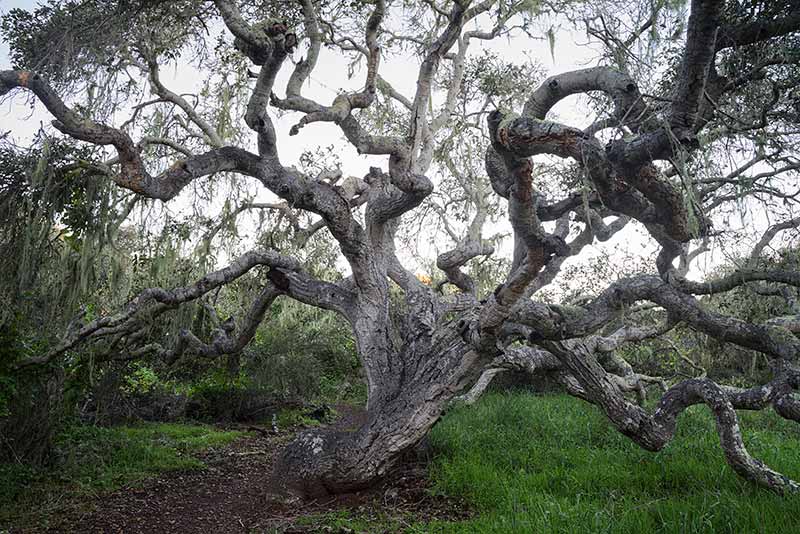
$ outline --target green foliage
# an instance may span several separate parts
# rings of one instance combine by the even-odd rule
[[[616,431],[597,409],[570,397],[540,397],[518,394],[488,394],[475,407],[454,409],[432,432],[430,439],[438,454],[431,473],[438,492],[466,498],[480,512],[476,518],[464,523],[427,525],[428,532],[570,532],[785,532],[786,526],[800,522],[800,497],[778,497],[738,477],[725,463],[712,418],[704,406],[693,407],[678,419],[678,435],[664,450],[656,454],[644,451]],[[778,470],[796,477],[800,470],[800,458],[794,449],[800,432],[796,424],[781,419],[773,413],[740,413],[745,442],[752,454]]]
[[[384,510],[371,510],[368,516],[360,513],[356,510],[339,510],[323,514],[314,514],[297,518],[296,524],[320,529],[324,532],[351,533],[392,533],[415,534],[431,534],[439,531],[430,530],[430,525],[422,523],[416,523],[418,519],[413,510],[408,511],[402,508],[392,509],[388,507]]]
[[[195,396],[209,394],[214,395],[244,389],[249,385],[249,381],[243,372],[233,376],[220,367],[214,367],[207,373],[190,384],[187,388],[188,395]]]
[[[64,410],[62,401],[63,385],[63,375],[58,368],[46,367],[23,373],[15,371],[13,364],[47,349],[47,344],[42,335],[18,315],[0,322],[0,461],[9,458],[37,465],[48,462],[51,456],[52,439],[60,427]]]
[[[289,429],[293,428],[318,426],[324,422],[329,422],[335,419],[335,412],[330,412],[323,422],[307,415],[308,409],[292,408],[287,408],[279,411],[276,415],[275,421],[279,429]]]
[[[121,389],[127,393],[148,393],[154,390],[162,384],[156,372],[152,368],[141,362],[137,362],[133,364],[134,369],[132,373],[125,377],[125,383]]]
[[[725,343],[680,323],[676,328],[666,334],[656,338],[626,345],[620,349],[620,355],[642,373],[666,378],[696,376],[705,369],[707,376],[720,383],[741,387],[750,387],[763,384],[771,379],[770,359],[760,352],[742,348],[732,343]],[[759,283],[742,285],[726,292],[702,297],[699,302],[706,311],[736,318],[754,324],[761,324],[772,318],[795,315],[781,291],[797,299],[798,292],[795,288],[783,287],[775,284]],[[799,260],[797,248],[789,247],[775,252],[750,267],[766,270],[796,270]],[[595,284],[596,289],[613,280],[604,274],[607,269],[597,269],[594,276],[588,276],[585,271],[567,267],[566,274],[577,273],[571,277],[576,288]],[[729,275],[747,262],[747,258],[732,258],[729,263],[718,268],[708,275],[709,280]],[[636,322],[656,325],[663,320],[663,313],[655,310],[640,313]],[[614,322],[605,329],[609,331],[622,323]],[[787,329],[785,336],[794,336]],[[687,360],[697,365],[693,367]],[[644,271],[645,265],[638,268]]]
[[[224,421],[253,419],[254,413],[264,408],[263,404],[270,406],[273,400],[271,396],[249,387],[249,379],[242,373],[231,377],[224,369],[217,367],[211,369],[203,376],[188,385],[187,390],[189,401],[187,408],[187,416],[193,419],[207,421]]]
[[[18,328],[18,321],[14,320],[9,320],[0,324],[0,421],[5,417],[10,415],[9,407],[11,400],[15,395],[17,391],[17,378],[11,374],[13,364],[24,357],[26,353],[24,342]]]
[[[116,290],[114,274],[120,272],[123,258],[110,246],[120,223],[116,207],[123,195],[94,172],[94,154],[86,148],[77,148],[74,144],[41,136],[30,150],[22,151],[10,145],[0,145],[0,322],[25,319],[26,327],[36,332],[41,339],[63,334],[64,329],[82,305],[91,305],[87,295],[103,287]]]
[[[771,284],[750,285],[745,284],[730,291],[705,298],[704,302],[715,311],[731,315],[750,322],[762,322],[770,318],[791,313],[787,302],[778,291],[773,295],[764,295],[765,289],[778,289],[779,285]],[[755,268],[767,270],[779,270],[796,271],[800,265],[800,248],[793,246],[774,251],[768,255],[762,256]],[[715,271],[714,276],[722,277],[730,273],[746,262],[746,258],[734,258],[728,264],[724,265]],[[787,288],[790,294],[797,295],[797,288]]]
[[[85,426],[70,426],[57,438],[58,463],[47,469],[37,469],[21,463],[0,464],[0,528],[11,523],[18,525],[24,521],[25,516],[39,514],[57,507],[66,495],[88,496],[101,492],[108,492],[158,473],[175,470],[198,469],[203,467],[202,463],[187,453],[226,444],[242,436],[242,432],[220,431],[206,426],[167,424],[145,424],[140,426],[108,428]]]
[[[531,60],[521,63],[509,62],[503,57],[489,50],[484,50],[482,54],[469,57],[465,65],[461,98],[468,103],[480,102],[488,96],[496,99],[495,105],[512,109],[518,109],[522,106],[532,87],[544,78],[544,71],[541,65]],[[443,73],[442,86],[446,87],[449,82],[447,75]]]
[[[748,387],[767,382],[771,377],[768,358],[758,352],[742,348],[730,343],[724,343],[702,333],[686,328],[680,328],[668,335],[674,345],[681,353],[707,370],[709,377],[720,382],[741,387]],[[771,318],[794,314],[787,301],[781,294],[776,284],[744,284],[727,292],[704,297],[701,301],[703,307],[708,311],[734,317],[757,325]],[[774,253],[770,257],[762,258],[756,268],[767,270],[796,270],[799,260],[798,249],[789,247]],[[714,278],[728,275],[740,265],[745,265],[746,259],[733,259],[727,264],[717,269],[710,277]],[[643,345],[652,348],[660,346],[664,348],[664,343],[658,339]],[[796,298],[798,293],[795,288],[784,287],[787,294]],[[683,370],[695,375],[697,371],[683,366]],[[666,355],[676,357],[675,351],[668,351]],[[665,355],[662,350],[657,356],[662,359]],[[789,331],[785,331],[785,336],[794,337]],[[675,360],[674,371],[681,363]],[[764,295],[771,290],[775,291],[773,295]]]
[[[26,152],[11,146],[0,146],[0,220],[5,224],[15,224],[21,202],[28,205],[31,212],[37,213],[53,222],[58,221],[73,233],[86,230],[97,216],[100,201],[95,192],[98,177],[88,168],[93,159],[91,148],[77,146],[72,142],[40,136],[35,142],[34,147]],[[74,165],[76,161],[81,162],[84,166]]]
[[[99,70],[111,72],[119,69],[119,57],[124,55],[127,44],[146,37],[151,41],[151,45],[164,49],[173,48],[172,53],[177,53],[195,31],[202,27],[200,20],[193,20],[198,14],[198,3],[189,1],[163,2],[156,0],[47,0],[31,11],[12,9],[0,19],[0,32],[9,44],[11,63],[14,68],[36,70],[56,82],[68,83],[93,79]]]
[[[225,360],[201,363],[190,357],[172,372],[175,381],[181,383],[177,390],[188,394],[187,416],[203,420],[247,420],[267,418],[283,404],[312,403],[334,404],[341,402],[363,403],[366,399],[366,390],[351,333],[346,322],[333,313],[309,307],[287,299],[280,299],[274,303],[268,315],[259,328],[254,339],[240,355],[234,355]],[[238,288],[246,293],[247,287]]]
[[[225,444],[241,436],[240,432],[222,432],[209,427],[159,423],[131,427],[108,428],[84,426],[69,427],[60,435],[57,443],[60,455],[60,470],[67,473],[66,478],[83,490],[94,489],[106,491],[151,474],[171,470],[186,469],[202,467],[201,462],[185,454],[189,452]]]
[[[0,419],[10,415],[9,406],[10,400],[16,391],[16,385],[14,380],[7,376],[0,376]]]
[[[349,326],[343,319],[331,312],[305,306],[289,300],[281,300],[274,303],[269,316],[244,354],[243,368],[253,386],[274,394],[277,398],[289,400],[304,399],[311,401],[340,402],[344,400],[354,400],[362,395],[362,381],[359,375],[360,366]]]

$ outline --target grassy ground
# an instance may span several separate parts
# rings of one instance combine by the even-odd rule
[[[162,472],[202,468],[202,463],[188,453],[228,443],[241,436],[242,432],[223,432],[207,426],[170,424],[144,424],[140,426],[107,428],[84,426],[71,427],[58,437],[59,458],[56,465],[48,469],[35,469],[19,464],[0,464],[0,532],[3,525],[21,525],[34,516],[40,516],[58,508],[65,497],[80,497],[113,490],[125,485]]]
[[[642,532],[790,532],[800,528],[800,497],[781,498],[741,480],[725,463],[708,409],[696,405],[679,418],[677,438],[662,452],[655,454],[644,451],[613,429],[596,408],[566,396],[537,397],[519,394],[489,394],[474,407],[454,409],[433,431],[431,438],[438,455],[431,472],[437,491],[463,497],[475,507],[479,515],[467,523],[428,525],[426,531],[447,533]],[[739,413],[749,452],[772,467],[796,479],[800,478],[800,427],[769,412]]]
[[[346,510],[298,518],[298,523],[352,529],[356,532],[457,533],[638,532],[796,532],[800,523],[800,496],[781,498],[741,480],[725,463],[711,417],[703,406],[694,407],[680,417],[676,439],[658,455],[644,451],[614,430],[596,408],[566,396],[537,396],[517,394],[488,394],[476,406],[453,409],[433,431],[430,438],[436,453],[429,472],[435,492],[466,501],[476,514],[470,521],[426,523],[412,513],[399,519],[380,507],[372,516]],[[242,435],[202,426],[150,424],[141,426],[113,428],[76,427],[61,436],[59,446],[62,453],[59,464],[50,470],[33,471],[18,465],[0,465],[0,525],[23,524],[33,516],[56,512],[64,495],[86,496],[110,490],[165,471],[203,467],[189,452],[227,443]],[[800,478],[800,425],[782,420],[772,412],[740,413],[746,443],[753,455],[795,479]]]

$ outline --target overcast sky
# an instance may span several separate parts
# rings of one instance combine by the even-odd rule
[[[498,39],[488,44],[482,41],[473,41],[470,49],[477,53],[482,47],[489,47],[516,62],[523,62],[528,58],[534,59],[543,65],[550,75],[592,65],[596,52],[585,44],[584,34],[558,32],[553,57],[547,39],[537,40],[522,38],[512,40]],[[307,126],[295,137],[288,137],[288,130],[299,118],[299,114],[290,114],[276,120],[276,128],[279,134],[279,152],[284,165],[295,164],[304,150],[319,146],[334,145],[341,158],[345,175],[365,176],[371,164],[386,168],[386,158],[359,156],[351,145],[344,140],[337,126],[327,123],[315,123]],[[346,62],[339,54],[323,47],[318,64],[304,90],[305,94],[323,103],[329,103],[341,88],[356,88],[363,84],[364,72],[357,73],[354,80],[348,80]],[[32,112],[20,95],[0,105],[0,131],[11,131],[14,139],[22,143],[43,125],[47,128],[52,117],[38,104]],[[391,58],[382,62],[381,74],[399,90],[411,98],[414,91],[416,63],[410,59]],[[637,255],[653,251],[643,231],[629,228],[608,243],[589,248],[574,261],[580,261],[604,248],[611,250],[617,247]],[[184,68],[172,69],[165,68],[161,76],[166,86],[177,92],[196,92],[201,79],[194,70]],[[575,105],[578,100],[576,96],[562,102],[553,110],[560,120],[576,127],[586,126],[592,119],[584,111],[585,107]],[[31,8],[36,2],[21,0],[0,0],[0,13],[16,7]],[[0,68],[8,68],[8,50],[5,43],[0,43]],[[290,72],[288,64],[283,70],[276,86],[281,93]],[[708,255],[697,264],[699,268],[708,267],[717,262]],[[259,199],[264,200],[270,197],[265,191]],[[300,57],[301,52],[294,52],[295,60]],[[175,204],[180,205],[182,200],[176,199]]]

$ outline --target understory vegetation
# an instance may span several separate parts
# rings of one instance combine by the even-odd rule
[[[695,406],[680,416],[676,439],[656,455],[641,449],[610,427],[600,412],[571,397],[497,393],[485,395],[477,405],[452,411],[433,431],[430,438],[437,453],[430,472],[437,492],[463,497],[477,510],[477,517],[463,524],[431,524],[430,532],[530,533],[671,532],[786,532],[790,525],[800,524],[800,497],[779,497],[752,486],[727,469],[711,416],[704,406]],[[800,472],[799,427],[772,412],[739,412],[745,443],[759,458],[796,477]]]
[[[597,409],[587,409],[579,400],[563,395],[533,395],[528,392],[513,391],[487,393],[475,406],[454,408],[430,434],[433,457],[429,470],[433,493],[460,499],[475,513],[471,519],[461,522],[402,523],[367,519],[352,513],[338,513],[310,519],[334,528],[345,527],[357,532],[458,533],[698,533],[783,532],[800,523],[800,496],[780,497],[752,486],[727,469],[708,410],[698,405],[681,415],[676,439],[657,455],[644,451],[613,429]],[[800,473],[800,454],[797,447],[800,429],[770,412],[739,412],[746,445],[767,462],[790,474]]]
[[[300,518],[301,524],[363,532],[449,533],[708,532],[786,532],[787,525],[800,524],[800,496],[780,497],[745,482],[726,467],[708,410],[699,405],[681,415],[677,438],[657,455],[640,449],[608,425],[602,414],[573,398],[558,394],[539,395],[526,391],[487,392],[476,405],[456,407],[435,427],[429,438],[429,495],[453,498],[471,511],[472,517],[465,521],[418,522],[414,518],[366,517],[356,509]],[[56,444],[61,458],[57,467],[36,469],[20,464],[0,464],[0,526],[33,524],[63,504],[64,497],[87,499],[162,473],[205,468],[192,452],[229,443],[245,434],[196,425],[152,423],[111,428],[75,426],[59,436]],[[800,473],[800,428],[770,412],[739,412],[746,445],[762,458],[788,474]],[[280,424],[308,423],[289,410],[281,414]]]
[[[281,522],[307,530],[445,532],[779,532],[800,524],[800,5],[797,0],[178,0],[36,0],[23,7],[0,7],[0,117],[0,514],[0,527],[82,531],[229,532]],[[126,490],[144,480],[169,483],[137,500]],[[65,504],[92,504],[91,518],[63,513]],[[369,511],[342,505],[348,499],[372,499]]]
[[[190,454],[197,451],[226,444],[245,435],[239,431],[221,431],[209,426],[159,423],[145,423],[137,426],[120,426],[109,428],[81,425],[70,426],[57,436],[51,465],[45,467],[16,462],[0,463],[0,532],[5,532],[2,528],[39,524],[67,498],[84,498],[109,492],[152,476],[167,472],[203,468],[203,463]]]

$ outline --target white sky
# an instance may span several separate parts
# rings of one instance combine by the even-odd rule
[[[360,156],[350,144],[345,141],[337,126],[327,123],[314,123],[305,127],[298,136],[288,137],[288,130],[299,118],[299,114],[289,114],[276,121],[279,151],[283,165],[295,164],[303,150],[334,144],[342,162],[344,175],[364,176],[370,166],[387,167],[386,157]],[[583,44],[587,41],[583,34],[560,32],[557,36],[553,59],[548,41],[522,38],[512,40],[498,39],[487,44],[482,41],[473,41],[470,53],[475,53],[487,45],[507,59],[520,63],[526,61],[526,56],[539,61],[551,75],[592,65],[595,52]],[[323,46],[317,66],[304,90],[304,94],[323,103],[329,103],[336,95],[337,88],[353,89],[363,84],[364,72],[357,73],[354,80],[346,80],[347,65],[342,56]],[[20,95],[0,104],[0,133],[10,130],[18,142],[27,139],[43,125],[47,126],[52,117],[38,103],[32,111],[24,103],[24,98]],[[644,231],[629,227],[607,243],[587,247],[581,255],[571,261],[580,262],[604,249],[612,250],[617,247],[636,256],[653,251]],[[407,59],[391,58],[382,62],[381,74],[401,92],[409,97],[413,96],[417,65]],[[162,74],[162,80],[168,88],[178,93],[198,91],[200,79],[192,69],[165,69]],[[578,127],[586,126],[591,119],[573,97],[561,102],[554,110],[560,121]],[[28,0],[0,0],[0,14],[16,7],[31,8],[36,3]],[[719,254],[707,255],[696,264],[695,272],[717,264],[720,258]],[[8,50],[5,43],[0,42],[0,69],[8,68]],[[286,64],[276,85],[280,95],[291,70]],[[257,200],[265,200],[271,197],[267,191]],[[754,214],[754,221],[763,220],[763,214]],[[741,220],[742,224],[754,225],[753,220]],[[302,50],[294,53],[297,60],[302,54]],[[502,252],[509,253],[510,244]]]

